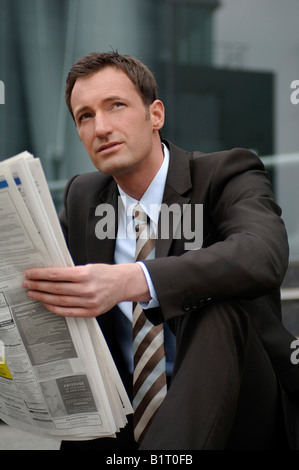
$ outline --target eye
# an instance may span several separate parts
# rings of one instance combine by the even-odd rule
[[[116,102],[112,104],[111,108],[114,109],[118,109],[124,106],[125,106],[123,102]]]
[[[76,124],[76,126],[80,126],[83,122],[84,121],[85,121],[91,117],[92,117],[92,114],[90,112],[86,112],[81,115],[78,115],[75,120]]]
[[[89,118],[90,116],[91,118],[91,113],[86,113],[82,114],[79,118],[78,121],[81,122],[84,120]]]

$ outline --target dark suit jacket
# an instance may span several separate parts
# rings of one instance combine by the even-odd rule
[[[166,320],[174,332],[177,319],[192,312],[196,315],[208,304],[229,299],[237,299],[246,309],[266,349],[281,384],[290,438],[294,447],[299,443],[296,434],[297,416],[294,412],[293,401],[298,402],[299,386],[299,367],[290,362],[290,345],[294,338],[281,326],[280,287],[288,264],[288,246],[285,228],[280,216],[281,212],[273,197],[271,186],[261,161],[251,152],[241,148],[212,154],[188,153],[166,142],[170,150],[170,163],[163,201],[166,205],[177,204],[183,209],[188,205],[195,209],[197,204],[203,204],[203,248],[186,251],[184,234],[179,238],[172,237],[176,230],[171,229],[169,238],[156,240],[156,259],[146,262],[160,301],[160,307],[146,312],[153,324]],[[65,192],[65,208],[59,216],[75,264],[100,263],[113,263],[117,224],[106,239],[100,240],[94,235],[99,218],[95,214],[98,204],[111,204],[117,212],[118,189],[112,177],[95,172],[75,177],[69,182]],[[115,337],[113,318],[109,313],[99,317],[99,322],[118,367],[126,384],[124,368]]]

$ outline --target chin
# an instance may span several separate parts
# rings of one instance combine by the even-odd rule
[[[106,165],[100,164],[102,165],[95,164],[94,165],[98,170],[104,174],[114,177],[116,177],[121,174],[126,173],[126,169],[123,168],[123,166],[119,167],[119,165]]]
[[[105,161],[93,161],[94,166],[101,172],[107,175],[109,175],[115,177],[128,173],[134,166],[133,164],[129,162],[121,161],[120,157],[116,157],[112,159],[116,161],[113,161],[108,159]]]

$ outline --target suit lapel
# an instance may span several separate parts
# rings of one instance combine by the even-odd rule
[[[181,224],[181,221],[185,206],[190,202],[190,198],[188,195],[192,187],[190,172],[190,164],[188,156],[186,152],[172,145],[165,142],[170,151],[170,157],[169,168],[164,193],[163,198],[162,209],[159,220],[158,229],[158,238],[156,244],[156,257],[162,257],[167,256],[175,234]],[[173,206],[174,209],[179,212],[180,216],[173,218],[173,225],[172,222],[172,217],[168,218],[167,214],[169,206]],[[169,236],[163,236],[164,232],[164,224],[168,224],[169,232]],[[165,209],[165,215],[163,215],[163,209]]]
[[[86,235],[87,256],[90,261],[94,263],[106,263],[111,264],[114,260],[114,255],[117,231],[118,209],[118,192],[116,183],[112,180],[110,184],[106,187],[98,197],[98,199],[95,204],[90,207],[89,211]],[[101,204],[106,204],[113,221],[109,218],[111,230],[106,238],[100,240],[96,236],[96,225],[100,222],[100,218],[96,216],[96,207]],[[104,216],[108,217],[107,212]]]

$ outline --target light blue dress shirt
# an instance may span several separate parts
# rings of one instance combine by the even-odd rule
[[[149,217],[151,225],[156,235],[157,231],[160,212],[168,170],[169,162],[169,150],[163,143],[164,158],[163,163],[147,190],[139,201],[129,196],[118,186],[121,200],[118,206],[119,211],[118,218],[118,230],[116,242],[114,261],[117,264],[134,262],[136,249],[136,236],[133,221],[133,209],[138,202]],[[132,302],[125,301],[118,304],[119,310],[117,313],[116,326],[118,330],[118,338],[130,372],[133,372],[132,341],[131,335],[132,327]],[[167,375],[171,374],[175,352],[175,338],[166,325],[164,329],[165,339],[165,346],[167,369]],[[153,308],[159,306],[158,300],[152,280],[146,267],[142,262],[139,262],[144,272],[149,288],[151,299],[148,303],[140,303],[143,309]]]

